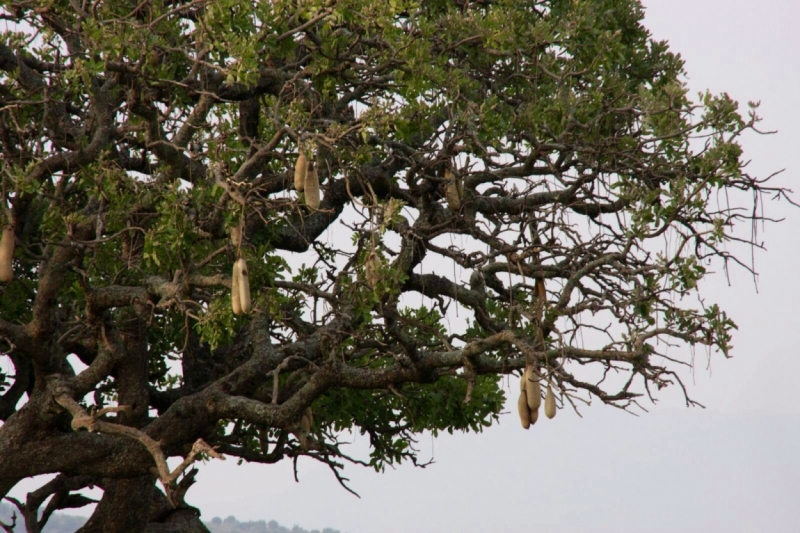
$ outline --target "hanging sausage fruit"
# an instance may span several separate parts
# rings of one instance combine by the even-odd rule
[[[250,312],[252,308],[248,271],[245,259],[240,257],[234,264],[234,282],[238,287],[238,302],[240,306],[240,312],[246,314]],[[236,312],[235,306],[233,311]]]
[[[14,275],[12,263],[14,252],[15,240],[14,229],[12,225],[5,225],[2,230],[2,236],[0,236],[0,282],[8,282],[12,280]]]
[[[298,157],[296,163],[294,171],[294,186],[297,192],[301,192],[304,190],[307,167],[307,159],[304,152],[301,149]]]
[[[318,175],[314,161],[309,161],[307,167],[304,183],[305,199],[306,205],[313,210],[318,210],[320,203],[320,191]]]

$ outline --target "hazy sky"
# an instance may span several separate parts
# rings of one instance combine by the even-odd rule
[[[756,254],[758,292],[752,278],[734,270],[730,287],[722,273],[703,285],[708,302],[719,302],[739,325],[731,361],[715,356],[707,367],[705,354],[698,353],[691,394],[708,408],[687,410],[677,396],[668,393],[649,413],[638,418],[598,404],[583,410],[584,419],[566,410],[526,432],[520,428],[514,410],[482,435],[422,436],[418,447],[436,462],[424,470],[405,466],[381,475],[359,467],[345,471],[361,500],[342,490],[325,466],[300,460],[300,484],[293,481],[291,462],[268,466],[213,462],[203,466],[187,500],[201,509],[205,519],[233,514],[241,520],[274,519],[285,525],[299,524],[306,529],[332,527],[350,533],[477,533],[487,531],[569,533],[800,532],[800,405],[795,390],[800,379],[800,279],[800,210],[767,202],[767,215],[788,220],[758,230],[769,251]],[[742,103],[761,100],[762,130],[779,130],[774,136],[747,136],[743,142],[750,173],[762,176],[786,168],[776,182],[792,188],[800,165],[800,45],[800,2],[793,0],[647,0],[646,25],[657,39],[665,39],[685,60],[692,92],[727,92]],[[358,436],[354,448],[366,451],[366,438]],[[32,488],[27,482],[12,493]]]

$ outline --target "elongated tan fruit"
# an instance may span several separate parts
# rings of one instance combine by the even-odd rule
[[[525,386],[528,406],[531,411],[538,411],[541,404],[541,387],[539,381],[539,377],[534,370],[532,365],[526,366],[524,377],[526,381]]]
[[[365,267],[365,273],[367,282],[370,287],[375,288],[379,282],[380,276],[379,271],[381,263],[380,259],[375,251],[372,251],[368,256]]]
[[[536,410],[531,410],[530,413],[530,423],[531,425],[535,425],[538,419],[539,413],[538,409]]]
[[[294,184],[295,188],[298,192],[302,192],[304,189],[306,176],[307,166],[307,160],[305,155],[303,151],[301,150],[297,159],[294,172]]]
[[[551,386],[548,383],[547,390],[544,405],[544,413],[547,418],[551,419],[555,416],[557,411],[555,397]]]
[[[518,401],[518,410],[522,427],[527,430],[530,426],[531,413],[528,407],[527,402],[525,391],[521,391]]]
[[[234,315],[242,315],[242,309],[240,301],[240,275],[237,268],[238,260],[234,265],[232,275],[232,279],[231,298],[232,308]]]
[[[242,226],[241,222],[233,227],[229,228],[229,232],[231,243],[234,248],[239,248],[241,244],[242,236]]]
[[[308,408],[301,417],[300,424],[300,428],[303,434],[308,434],[312,427],[313,421],[311,417],[309,417]]]
[[[308,429],[310,432],[310,430],[313,426],[313,413],[310,407],[306,407],[304,414],[305,416],[308,420]]]
[[[446,169],[444,175],[446,182],[445,195],[449,208],[453,211],[458,211],[461,205],[463,186],[463,184],[459,184],[460,179],[455,176],[449,169]]]
[[[246,314],[250,312],[251,308],[251,298],[248,272],[246,262],[244,258],[239,258],[234,265],[234,275],[238,277],[238,287],[239,301],[241,308],[241,312]]]
[[[537,278],[535,283],[536,291],[537,295],[543,302],[546,301],[547,295],[545,288],[544,281]]]
[[[2,236],[0,236],[0,282],[10,282],[13,278],[13,272],[12,261],[14,253],[15,239],[13,227],[11,226],[4,226],[2,232]]]
[[[314,162],[310,161],[308,164],[304,182],[305,200],[307,206],[315,210],[319,208],[320,202],[320,192],[318,176]]]

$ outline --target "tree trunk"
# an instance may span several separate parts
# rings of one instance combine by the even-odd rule
[[[134,533],[144,532],[147,526],[155,489],[153,477],[146,476],[130,479],[107,479],[103,481],[104,494],[100,502],[89,520],[77,533],[115,533],[119,532]]]
[[[146,476],[132,479],[104,480],[104,495],[90,519],[77,533],[210,533],[200,519],[200,511],[191,507],[171,508],[166,497],[154,484],[154,478]]]

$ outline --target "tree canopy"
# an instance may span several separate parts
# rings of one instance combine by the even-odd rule
[[[534,404],[544,396],[546,414],[596,401],[623,409],[643,408],[665,386],[678,386],[693,405],[678,372],[698,347],[729,354],[734,323],[721,308],[703,299],[698,283],[711,269],[750,264],[732,252],[741,244],[757,247],[750,225],[763,219],[762,196],[786,197],[785,191],[747,173],[738,139],[757,125],[756,103],[744,114],[727,94],[688,96],[682,60],[643,28],[643,9],[637,0],[119,0],[5,0],[0,14],[6,26],[0,46],[0,214],[4,230],[0,260],[0,497],[26,477],[58,474],[17,504],[29,532],[38,532],[53,510],[91,503],[77,492],[92,485],[103,488],[103,497],[83,531],[206,531],[184,497],[198,472],[190,466],[196,458],[220,455],[260,464],[308,457],[328,464],[339,479],[345,461],[382,468],[417,457],[413,438],[422,432],[479,431],[496,421],[506,402],[506,376],[524,374],[520,405],[523,426],[536,421]],[[369,434],[370,457],[348,457],[340,445],[349,430]],[[170,456],[186,458],[174,471],[165,462]]]

